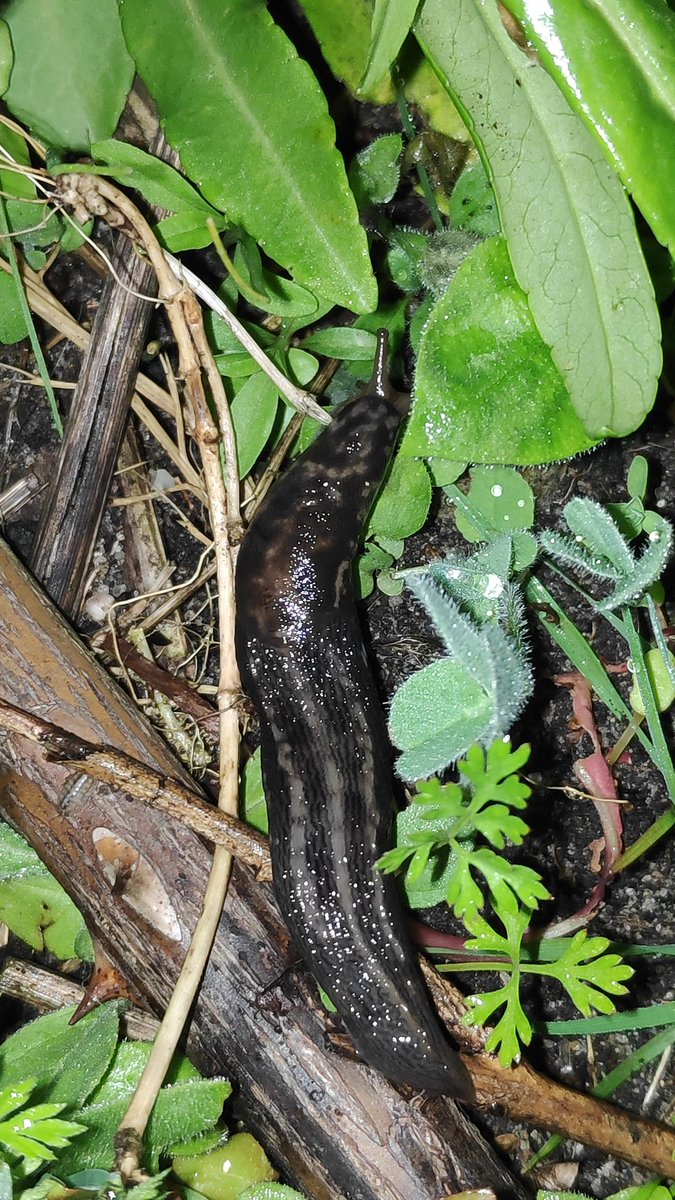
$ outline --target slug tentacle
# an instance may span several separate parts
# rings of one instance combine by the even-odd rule
[[[334,1002],[363,1059],[393,1080],[468,1099],[473,1095],[468,1075],[431,1004],[405,931],[405,920],[394,878],[378,872],[374,864],[388,846],[394,814],[390,744],[356,614],[351,569],[363,526],[387,467],[398,434],[402,403],[386,378],[386,340],[380,336],[371,390],[341,408],[330,426],[271,490],[242,543],[237,570],[238,658],[243,681],[260,717],[263,772],[270,817],[270,843],[276,896],[286,922],[312,973]]]

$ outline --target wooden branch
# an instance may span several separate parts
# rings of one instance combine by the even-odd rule
[[[14,998],[39,1009],[50,1012],[72,1005],[80,1005],[85,995],[85,989],[73,981],[30,962],[7,957],[0,971],[0,993]],[[160,1022],[148,1012],[133,1007],[122,1013],[122,1027],[126,1036],[133,1040],[151,1041],[156,1034]]]
[[[105,282],[71,409],[56,471],[44,508],[31,555],[31,567],[60,609],[76,618],[83,600],[92,555],[127,418],[152,305],[138,300],[133,291],[152,292],[155,274],[123,237],[115,258],[115,270],[122,283],[111,276]]]
[[[249,826],[227,813],[206,803],[198,793],[126,754],[111,747],[94,745],[51,723],[30,715],[0,699],[0,728],[43,747],[49,760],[105,784],[142,802],[150,808],[167,814],[213,843],[224,847],[234,856],[252,868],[259,882],[270,882],[272,877],[269,851],[266,839]]]

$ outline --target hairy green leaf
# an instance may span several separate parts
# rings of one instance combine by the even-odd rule
[[[91,1097],[90,1102],[77,1113],[88,1132],[78,1146],[66,1151],[59,1159],[59,1169],[66,1176],[74,1170],[86,1167],[112,1168],[115,1156],[113,1141],[115,1132],[125,1112],[150,1053],[150,1043],[121,1043],[108,1072]],[[145,1161],[155,1171],[160,1154],[175,1144],[195,1136],[214,1125],[221,1115],[223,1105],[231,1091],[230,1083],[222,1079],[202,1079],[188,1061],[182,1060],[171,1076],[171,1086],[163,1087],[157,1099],[147,1131]]]
[[[585,120],[658,237],[675,254],[675,204],[672,185],[672,164],[675,159],[675,12],[659,0],[596,0],[581,5],[575,0],[558,0],[544,7],[538,0],[506,0],[506,5],[521,24],[528,39],[570,104]]]
[[[134,67],[125,47],[115,0],[99,0],[93,5],[85,0],[10,0],[4,7],[3,16],[10,29],[14,52],[14,63],[5,99],[13,113],[50,145],[77,151],[88,151],[91,143],[112,136],[133,80]]]
[[[107,1069],[117,1046],[120,1006],[118,1002],[109,1002],[98,1007],[73,1026],[68,1023],[74,1012],[74,1005],[40,1017],[9,1037],[0,1049],[0,1086],[5,1086],[19,1079],[31,1078],[36,1080],[40,1098],[73,1106],[77,1109],[92,1092]]]
[[[516,282],[503,238],[492,238],[477,246],[458,270],[444,295],[434,304],[421,336],[415,383],[415,397],[410,420],[401,445],[401,455],[464,459],[476,462],[528,464],[546,462],[570,456],[593,445],[574,409],[547,345],[538,333],[525,295]]]
[[[225,7],[217,0],[203,0],[197,9],[191,0],[119,0],[124,33],[139,70],[159,108],[168,139],[179,152],[186,171],[194,178],[204,196],[256,239],[267,253],[309,290],[360,313],[376,307],[377,291],[368,255],[367,242],[346,177],[344,165],[334,145],[334,128],[322,93],[312,73],[263,5],[233,0]]]
[[[635,553],[611,516],[604,507],[586,498],[576,497],[565,506],[564,515],[574,538],[543,530],[539,540],[543,550],[552,557],[570,564],[579,573],[610,580],[614,586],[611,593],[595,603],[600,612],[609,612],[618,607],[638,601],[652,585],[660,579],[672,549],[673,526],[657,513],[647,512],[644,519],[644,528],[647,533],[646,545],[639,557]]]
[[[404,779],[421,778],[443,769],[465,752],[472,743],[488,744],[505,734],[531,693],[532,681],[527,653],[496,624],[488,622],[479,627],[459,607],[453,598],[432,575],[412,574],[405,577],[409,587],[425,606],[450,655],[413,674],[395,693],[390,711],[390,731],[393,743],[404,751],[397,763],[397,770]]]
[[[469,164],[462,172],[452,192],[448,207],[448,214],[452,223],[459,228],[467,228],[484,237],[491,237],[500,234],[500,223],[494,193],[484,167],[479,160]]]
[[[402,136],[398,134],[389,134],[378,138],[358,154],[349,172],[349,181],[360,209],[364,209],[368,206],[387,203],[393,196],[398,186],[400,173],[399,162],[402,150]]]
[[[464,115],[492,183],[516,278],[526,294],[536,325],[564,379],[575,410],[591,438],[626,434],[637,427],[653,404],[661,361],[658,314],[630,208],[621,186],[591,134],[583,126],[551,79],[512,42],[503,26],[497,6],[473,0],[459,0],[449,8],[444,0],[426,0],[415,28],[422,47]]]

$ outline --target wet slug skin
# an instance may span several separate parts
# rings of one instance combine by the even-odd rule
[[[364,646],[353,593],[352,564],[365,522],[392,454],[408,400],[392,390],[386,377],[386,336],[380,333],[375,371],[366,392],[340,408],[329,426],[271,490],[249,528],[239,554],[236,583],[238,625],[237,653],[243,684],[259,715],[275,892],[283,917],[312,974],[332,999],[363,1060],[393,1080],[471,1100],[473,1094],[467,1072],[451,1046],[430,1001],[406,935],[404,917],[395,879],[376,870],[374,864],[389,845],[394,812],[391,755],[385,722]]]

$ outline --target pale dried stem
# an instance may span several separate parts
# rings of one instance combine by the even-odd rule
[[[203,485],[200,477],[187,458],[174,443],[141,397],[147,399],[162,411],[174,416],[175,408],[171,396],[147,377],[139,373],[136,380],[136,392],[132,399],[132,407],[135,413],[201,499],[205,499]],[[74,319],[52,294],[37,274],[22,261],[21,272],[30,309],[47,322],[81,350],[86,349],[90,335]],[[0,270],[11,273],[9,265],[0,258]],[[67,385],[57,384],[55,386],[62,387]]]
[[[219,809],[236,817],[238,797],[238,724],[236,701],[240,687],[234,648],[234,574],[229,525],[234,527],[238,512],[238,493],[231,482],[229,500],[233,506],[230,523],[220,457],[220,436],[209,411],[203,375],[214,385],[217,372],[203,334],[201,310],[194,296],[176,278],[146,221],[128,198],[106,179],[77,176],[63,177],[66,198],[75,205],[82,199],[116,225],[122,224],[140,242],[157,275],[160,302],[165,303],[179,352],[179,369],[191,415],[193,435],[200,448],[214,540],[219,594],[220,672],[218,692],[220,723],[220,770]],[[141,1139],[197,991],[219,923],[232,865],[232,855],[220,845],[215,851],[201,913],[151,1055],[117,1134],[118,1167],[124,1179],[138,1178]],[[228,480],[238,480],[231,430],[223,444]],[[110,205],[111,212],[101,213],[100,196]]]
[[[255,341],[245,328],[212,289],[178,260],[166,251],[166,258],[179,279],[188,284],[195,294],[225,322],[254,360],[275,384],[281,394],[299,412],[327,425],[331,420],[330,415],[321,408],[310,393],[293,385],[268,357]]]

